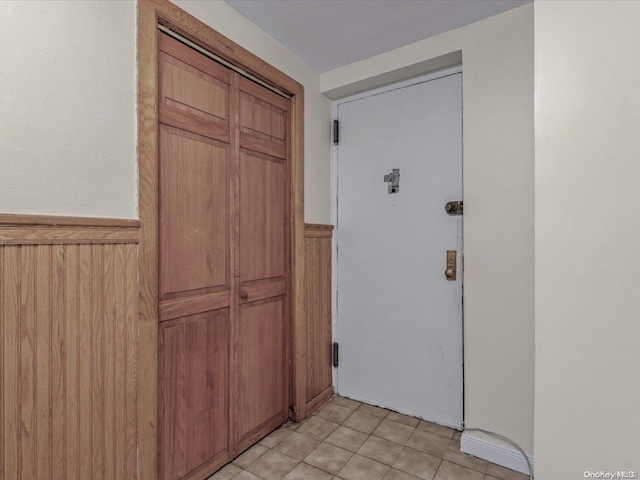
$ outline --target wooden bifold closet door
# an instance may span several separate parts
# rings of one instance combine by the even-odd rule
[[[203,478],[287,420],[289,400],[289,299],[290,277],[288,100],[244,78],[164,34],[159,34],[159,319],[159,476],[163,479]]]

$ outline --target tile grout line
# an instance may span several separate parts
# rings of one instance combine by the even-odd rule
[[[243,468],[238,465],[233,464],[241,470],[230,479],[234,479],[244,472],[250,473],[260,480],[267,480],[262,476],[246,470],[270,451],[283,455],[296,463],[279,477],[279,480],[283,480],[301,464],[330,476],[332,480],[340,480],[339,474],[350,461],[357,455],[365,460],[376,463],[384,467],[382,477],[386,477],[393,468],[410,475],[414,475],[401,468],[397,468],[393,466],[406,448],[424,455],[428,455],[437,459],[439,463],[432,479],[436,478],[442,469],[445,461],[458,467],[483,475],[484,480],[490,477],[488,470],[492,464],[488,461],[483,471],[452,459],[444,459],[448,452],[464,454],[453,447],[454,442],[459,440],[456,436],[456,430],[401,413],[349,399],[350,402],[356,402],[357,406],[353,407],[334,402],[335,397],[320,410],[301,423],[294,429],[283,425],[277,431],[285,429],[290,431],[272,446],[259,443],[267,449]],[[323,444],[349,453],[345,461],[335,474],[324,467],[314,465],[308,462],[308,458]],[[293,432],[319,443],[300,460],[275,448],[286,440]],[[359,453],[371,438],[385,442],[390,442],[400,447],[399,452],[392,457],[389,464]],[[427,447],[415,448],[419,445],[409,447],[409,443],[418,431],[448,439],[446,446],[442,452],[437,455],[421,449]],[[327,439],[340,428],[351,430],[367,437],[354,451],[328,442]],[[314,418],[337,426],[321,439],[297,430],[309,420]],[[378,421],[369,433],[343,424],[356,412],[372,417],[376,417]],[[412,429],[405,441],[399,442],[395,439],[387,438],[381,435],[393,436],[393,432],[379,432],[375,434],[386,419],[397,427]],[[333,417],[328,414],[324,416],[318,415],[325,408],[331,405],[350,411],[341,421],[336,419],[335,412]],[[419,421],[415,426],[388,418],[393,413],[403,417],[395,417],[400,420],[404,417],[414,418]],[[451,436],[442,433],[442,428],[453,431]],[[432,428],[419,428],[425,424],[432,425]],[[380,416],[380,410],[384,411],[384,415]]]

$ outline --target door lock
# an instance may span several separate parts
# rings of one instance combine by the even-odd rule
[[[446,265],[445,276],[447,280],[451,281],[455,281],[457,277],[457,250],[447,250],[446,257]]]
[[[445,209],[446,213],[450,215],[463,215],[463,201],[451,201],[447,203],[446,202]]]
[[[399,184],[400,176],[399,169],[392,169],[392,173],[384,175],[384,182],[388,182],[388,194],[396,194],[399,190]]]

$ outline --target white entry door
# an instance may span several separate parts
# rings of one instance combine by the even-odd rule
[[[342,395],[413,415],[448,426],[461,427],[463,418],[462,293],[462,217],[449,215],[445,210],[446,202],[462,200],[462,74],[458,72],[413,84],[394,87],[338,102],[339,138],[337,149],[337,340],[339,344],[339,365],[337,369],[337,390]],[[445,278],[447,250],[457,251],[457,280]],[[398,193],[391,193],[383,178],[399,168],[400,179]]]

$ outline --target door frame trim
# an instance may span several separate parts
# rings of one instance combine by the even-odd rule
[[[334,226],[334,240],[332,244],[332,287],[331,296],[332,300],[331,313],[332,342],[339,342],[338,313],[338,228],[338,145],[334,144],[332,138],[331,151],[331,222]],[[332,100],[331,105],[331,120],[338,119],[338,105],[347,103],[383,93],[457,74],[463,74],[463,64],[456,64],[414,77],[393,82],[383,86],[374,88]],[[465,387],[464,364],[464,307],[462,313],[462,335],[463,399],[462,415],[464,426],[465,412]],[[332,383],[335,389],[335,393],[339,395],[338,386],[338,369],[333,367]],[[464,232],[462,238],[462,258],[464,255]],[[460,278],[464,286],[464,269]],[[464,91],[462,100],[464,116]],[[464,166],[464,150],[462,156],[462,162]],[[462,296],[464,301],[464,287],[462,288]],[[462,134],[464,138],[464,125]]]
[[[139,321],[137,375],[138,402],[137,419],[138,479],[156,480],[158,472],[157,458],[158,372],[158,134],[158,22],[162,23],[197,44],[291,96],[290,134],[290,220],[291,244],[290,333],[290,378],[293,419],[299,421],[306,417],[306,331],[304,319],[304,89],[301,84],[173,4],[167,0],[139,0],[137,4],[137,59],[138,81],[137,88],[138,172],[140,235],[138,269]]]

